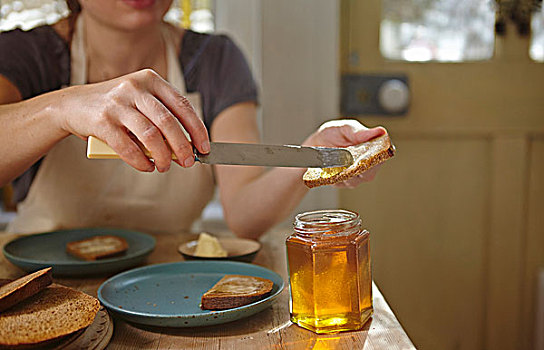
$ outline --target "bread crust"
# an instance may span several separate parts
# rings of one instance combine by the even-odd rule
[[[92,323],[100,307],[100,303],[96,298],[68,287],[52,284],[40,292],[14,306],[8,310],[0,314],[0,346],[17,346],[38,344],[71,334],[87,327]],[[0,285],[8,281],[0,280]]]
[[[124,253],[128,248],[128,244],[124,238],[111,235],[99,235],[86,239],[67,243],[66,248],[67,252],[76,257],[86,260],[92,261],[112,257]],[[89,246],[90,245],[97,249],[95,252],[86,252],[84,248],[85,245]],[[116,247],[109,247],[106,242],[109,241],[114,243]]]
[[[303,180],[305,185],[310,188],[326,185],[330,185],[347,180],[362,173],[367,170],[391,158],[395,155],[396,150],[387,133],[383,135],[356,146],[346,147],[351,152],[355,162],[350,166],[334,175],[325,177],[321,176],[323,170],[311,168],[307,170],[303,176]]]
[[[249,304],[265,298],[270,295],[273,287],[273,282],[267,279],[253,276],[233,275],[226,275],[220,280],[209,290],[202,296],[201,303],[201,308],[209,310],[222,310],[229,309]]]
[[[0,313],[6,310],[27,298],[28,298],[44,289],[52,283],[52,278],[51,267],[48,267],[17,279],[0,287]]]

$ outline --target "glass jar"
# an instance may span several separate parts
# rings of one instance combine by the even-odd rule
[[[316,333],[332,333],[359,329],[363,327],[372,314],[372,291],[371,264],[369,252],[369,232],[362,228],[361,219],[357,213],[345,210],[320,210],[297,215],[294,224],[294,233],[286,239],[288,264],[290,280],[290,305],[291,321]]]

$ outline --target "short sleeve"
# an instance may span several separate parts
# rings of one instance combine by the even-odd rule
[[[58,89],[69,79],[69,72],[68,68],[69,60],[67,46],[51,27],[39,27],[30,31],[14,30],[8,32],[0,33],[0,74],[4,76],[16,86],[25,100],[46,92]]]
[[[0,33],[0,73],[16,86],[24,99],[28,99],[41,94],[58,89],[69,83],[69,53],[68,46],[56,33],[52,27],[42,26],[29,31],[16,30]],[[30,187],[39,167],[41,159],[12,182],[14,191],[14,202],[17,203],[25,199]]]
[[[258,103],[258,93],[256,84],[248,64],[242,52],[231,39],[224,35],[210,35],[196,34],[200,37],[198,49],[194,49],[194,53],[189,61],[183,66],[188,92],[199,91],[202,96],[205,124],[209,129],[217,116],[225,109],[235,104],[243,102],[253,102]]]

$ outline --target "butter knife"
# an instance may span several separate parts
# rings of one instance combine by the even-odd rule
[[[232,143],[210,142],[211,148],[209,154],[201,154],[195,151],[195,160],[207,164],[249,165],[256,166],[283,167],[316,168],[343,167],[353,164],[353,158],[350,152],[343,148],[309,147],[294,145],[272,145]],[[87,151],[87,157],[90,159],[113,159],[120,158],[118,154],[104,142],[92,136],[88,138]],[[151,158],[151,154],[144,148],[144,152]],[[173,159],[177,158],[172,154]]]

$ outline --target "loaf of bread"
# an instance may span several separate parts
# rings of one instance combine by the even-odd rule
[[[209,310],[221,310],[234,308],[252,303],[262,299],[270,295],[273,286],[273,282],[267,279],[252,276],[236,275],[226,275],[220,280],[209,290],[201,297],[201,308]]]
[[[362,173],[376,165],[384,162],[395,155],[395,149],[387,133],[383,135],[356,146],[347,147],[353,156],[354,162],[351,166],[344,168],[309,168],[303,176],[303,180],[306,186],[311,188],[314,187],[333,184],[347,180]]]
[[[115,256],[124,253],[128,248],[128,244],[124,238],[110,235],[101,235],[99,236],[95,236],[87,239],[71,242],[66,245],[67,252],[79,258],[86,260],[96,260]]]
[[[52,283],[52,278],[51,267],[48,267],[17,279],[0,287],[0,312],[6,310],[27,298],[28,298],[42,290]]]
[[[93,321],[99,309],[100,303],[96,298],[70,288],[54,284],[37,293],[0,314],[0,347],[7,347],[36,345],[66,336],[89,326]]]

